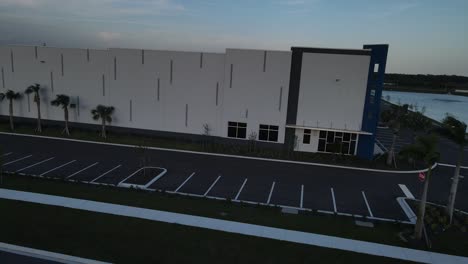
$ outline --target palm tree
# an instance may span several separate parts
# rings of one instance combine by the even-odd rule
[[[8,90],[8,91],[4,93],[0,93],[0,101],[6,98],[7,99],[9,100],[9,114],[10,128],[13,132],[14,129],[13,114],[13,101],[19,99],[21,96],[21,94],[17,92],[11,91],[13,90]]]
[[[438,137],[432,133],[431,135],[417,136],[415,144],[409,145],[403,148],[399,155],[415,161],[422,162],[427,169],[427,173],[425,177],[424,184],[423,192],[421,198],[420,204],[419,204],[417,221],[415,226],[414,235],[417,239],[421,239],[424,223],[425,211],[427,199],[428,188],[433,166],[438,160],[440,155],[437,151],[437,147]]]
[[[382,121],[388,124],[388,126],[392,129],[393,133],[393,137],[392,142],[390,149],[388,153],[387,160],[386,162],[388,166],[391,166],[395,156],[395,145],[402,126],[403,122],[405,118],[408,113],[408,105],[406,104],[402,106],[398,105],[394,105],[392,104],[390,108],[382,112],[381,117]]]
[[[74,108],[75,106],[74,104],[70,104],[70,97],[66,95],[60,94],[55,96],[57,97],[50,103],[54,106],[61,106],[64,111],[65,128],[64,129],[62,132],[63,133],[64,131],[67,136],[70,135],[68,124],[69,118],[69,113],[68,108]]]
[[[34,97],[33,101],[36,103],[37,109],[37,127],[36,131],[40,133],[42,130],[41,123],[41,119],[40,100],[40,96],[39,92],[41,88],[40,84],[36,84],[38,83],[35,84],[30,86],[25,90],[25,93],[29,95],[30,94],[34,93]]]
[[[113,106],[109,106],[99,105],[96,108],[91,110],[91,113],[94,120],[98,120],[101,119],[102,123],[101,137],[106,138],[106,123],[111,123],[112,121],[112,115],[115,109]]]
[[[450,222],[451,224],[452,222],[454,207],[458,185],[459,179],[460,170],[463,159],[464,148],[468,145],[468,138],[466,137],[466,133],[467,125],[463,122],[456,119],[455,117],[448,115],[442,121],[442,134],[446,136],[453,141],[459,145],[459,152],[458,159],[450,190],[447,207],[446,206],[446,210],[449,216]]]
[[[424,115],[424,110],[420,111],[408,111],[406,116],[405,117],[402,121],[402,126],[410,129],[412,133],[412,137],[411,138],[412,140],[411,144],[415,142],[416,132],[421,131],[426,131],[432,127],[432,121]]]

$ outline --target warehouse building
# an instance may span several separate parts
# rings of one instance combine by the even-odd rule
[[[60,121],[64,119],[62,109],[49,105],[57,94],[68,94],[76,105],[70,117],[70,121],[81,124],[97,124],[90,115],[90,110],[99,104],[114,106],[116,110],[111,126],[192,135],[202,135],[208,129],[212,136],[242,140],[252,139],[287,146],[297,151],[314,152],[336,152],[338,144],[342,153],[370,159],[374,152],[374,144],[388,45],[366,45],[361,49],[332,49],[292,47],[290,51],[227,49],[225,53],[211,53],[125,49],[108,49],[104,50],[59,48],[30,46],[0,46],[1,91],[11,90],[22,92],[31,84],[38,83],[43,86],[41,110],[43,119]],[[23,99],[15,103],[14,116],[34,119],[37,115],[33,99],[24,94]],[[8,103],[1,102],[0,115],[8,116]]]

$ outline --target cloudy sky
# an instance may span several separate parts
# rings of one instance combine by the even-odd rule
[[[339,48],[361,48],[363,44],[388,43],[390,47],[387,72],[407,73],[468,75],[468,0],[268,0],[61,0],[0,0],[0,45],[11,44],[37,45],[45,42],[49,46],[92,48],[104,48],[111,47],[223,52],[225,48],[243,48],[289,50],[291,46],[330,47]]]

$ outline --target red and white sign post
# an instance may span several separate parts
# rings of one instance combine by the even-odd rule
[[[425,180],[425,173],[424,172],[420,172],[418,176],[418,179],[422,182],[426,181]]]

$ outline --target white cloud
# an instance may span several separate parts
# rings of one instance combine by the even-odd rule
[[[385,9],[380,12],[372,12],[369,16],[372,18],[382,18],[395,16],[399,15],[419,6],[420,5],[416,2],[410,2],[401,3],[390,6],[388,9]]]
[[[14,6],[31,8],[40,5],[42,1],[38,0],[0,0],[0,6]]]
[[[309,4],[314,4],[320,1],[318,0],[284,0],[278,3],[289,6],[303,6]]]
[[[98,32],[97,35],[98,39],[99,39],[106,42],[113,41],[121,38],[121,33],[115,32],[108,32],[102,31],[104,32]]]
[[[302,5],[306,3],[306,1],[304,0],[290,0],[286,1],[283,1],[282,4],[289,5]]]
[[[66,17],[71,15],[76,17],[85,18],[93,18],[100,19],[126,17],[133,17],[137,18],[142,15],[150,15],[167,14],[171,12],[180,12],[185,10],[185,7],[174,0],[0,0],[0,6],[14,8],[14,12],[23,11],[31,11],[31,8],[34,8],[32,15],[36,15],[40,14],[54,16],[61,16]]]

